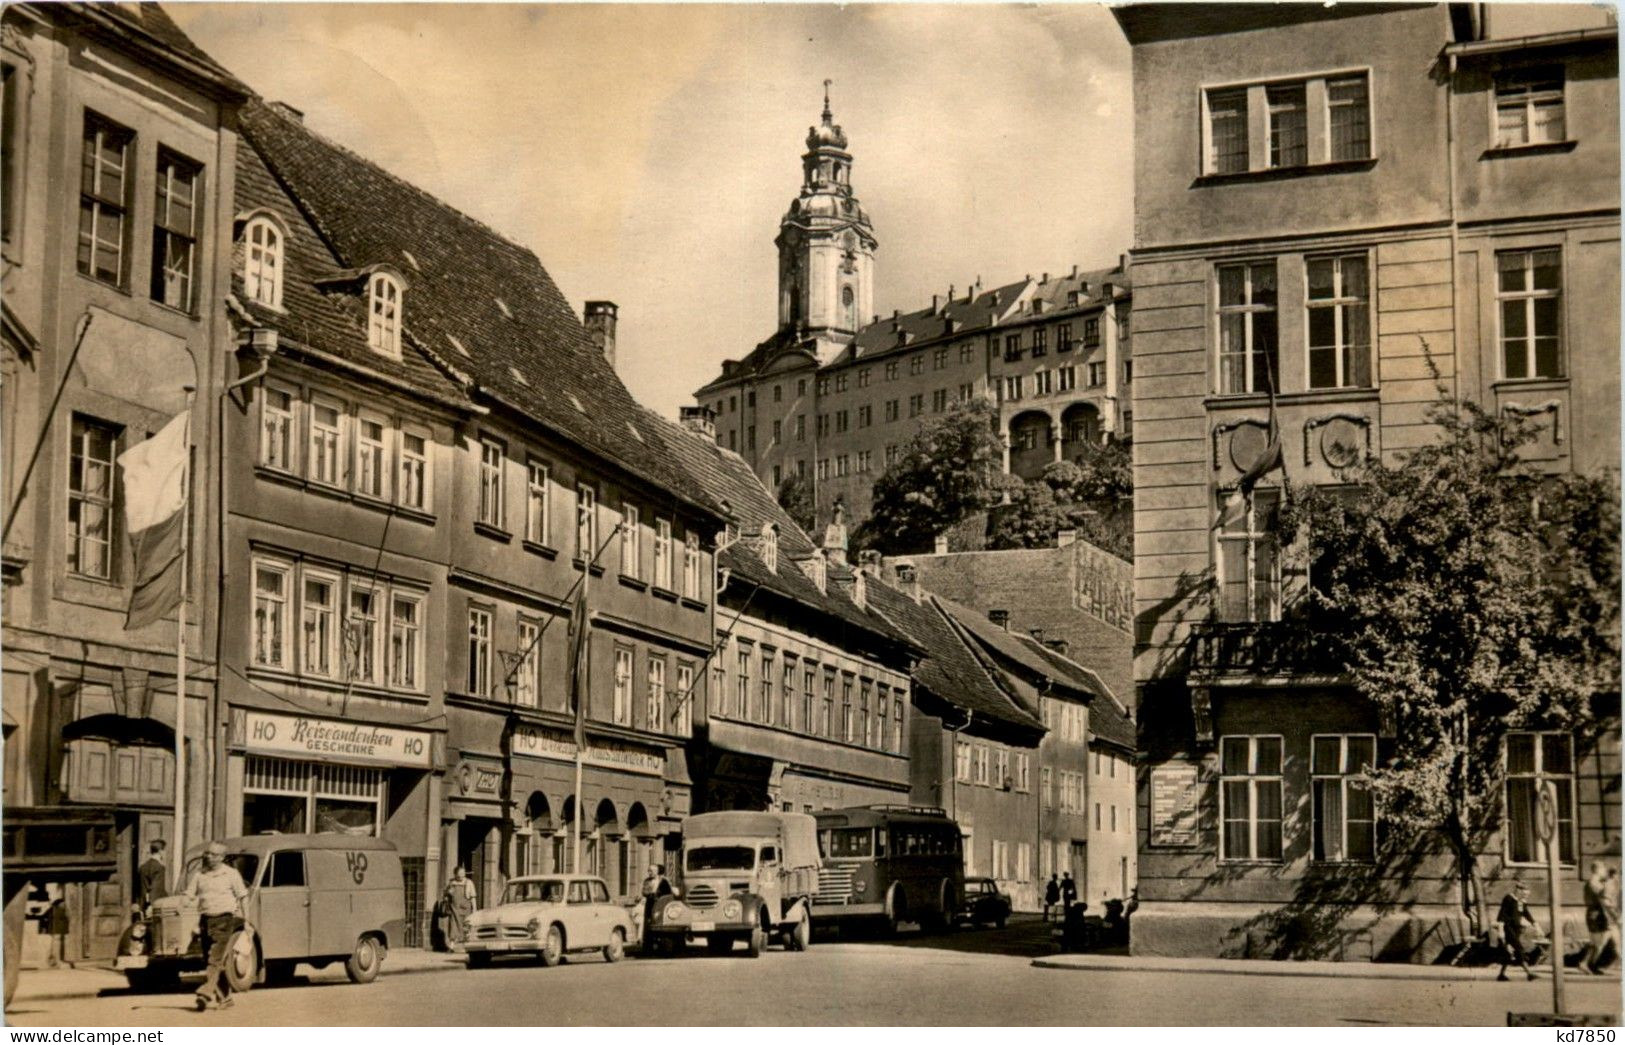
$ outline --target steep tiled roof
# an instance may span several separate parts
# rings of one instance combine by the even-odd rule
[[[1031,676],[1047,677],[1062,684],[1087,699],[1103,695],[1109,698],[1110,693],[1092,672],[1086,677],[1057,671],[1054,665],[1020,637],[992,624],[979,612],[940,596],[932,596],[934,600],[955,623],[991,652]]]
[[[359,269],[383,263],[397,268],[408,283],[402,314],[406,333],[471,376],[480,391],[635,475],[710,511],[715,509],[690,477],[674,466],[658,432],[593,343],[535,254],[370,162],[308,130],[298,118],[258,101],[244,107],[242,132],[322,236],[340,268]]]
[[[939,699],[982,716],[1008,724],[1043,731],[1043,723],[1031,713],[1017,705],[998,685],[958,636],[929,598],[918,602],[884,582],[871,577],[867,586],[869,603],[926,650],[926,656],[916,664],[913,674],[914,681]]]
[[[1136,729],[1123,704],[1092,670],[1026,636],[1020,636],[1020,640],[1061,673],[1073,679],[1078,683],[1098,690],[1100,695],[1089,703],[1089,728],[1098,738],[1134,751],[1136,741]]]

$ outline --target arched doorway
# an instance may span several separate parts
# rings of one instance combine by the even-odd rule
[[[517,843],[517,857],[515,871],[517,875],[548,873],[554,870],[552,859],[552,839],[558,831],[552,803],[544,792],[534,791],[525,802],[522,823]]]
[[[1010,473],[1026,480],[1039,479],[1045,467],[1053,461],[1052,439],[1054,435],[1049,415],[1040,411],[1027,411],[1015,416],[1010,423]]]
[[[1062,417],[1063,458],[1070,461],[1085,445],[1097,446],[1101,444],[1102,428],[1100,411],[1091,403],[1075,403],[1067,408]]]

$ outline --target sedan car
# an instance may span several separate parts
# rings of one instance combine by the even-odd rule
[[[566,953],[599,951],[607,962],[619,961],[632,930],[627,909],[613,901],[602,878],[571,875],[539,875],[514,878],[508,882],[500,906],[475,911],[470,917],[465,947],[470,968],[487,966],[495,955],[532,954],[549,967],[557,965]]]
[[[964,882],[963,903],[959,913],[959,920],[963,922],[980,923],[991,923],[1003,929],[1012,909],[1012,904],[1008,895],[1000,891],[994,879],[982,877],[967,877]]]

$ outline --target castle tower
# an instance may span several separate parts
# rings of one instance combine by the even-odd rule
[[[833,123],[826,80],[821,125],[809,129],[803,158],[803,185],[783,218],[775,242],[779,252],[779,328],[794,328],[816,342],[819,363],[827,363],[848,343],[871,312],[875,241],[870,220],[853,194],[851,184],[852,157],[842,128]]]

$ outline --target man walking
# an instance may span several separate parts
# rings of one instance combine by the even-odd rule
[[[164,855],[167,845],[163,839],[152,841],[148,848],[148,858],[138,867],[138,891],[137,902],[143,910],[149,909],[153,901],[168,895],[167,866],[164,859]]]
[[[1044,921],[1051,921],[1052,911],[1059,902],[1061,897],[1060,888],[1057,876],[1053,872],[1045,888],[1044,897]]]
[[[1077,899],[1077,886],[1069,871],[1063,874],[1060,886],[1063,905],[1063,912],[1069,912]]]
[[[204,1011],[212,1000],[220,1009],[231,1006],[231,986],[225,972],[232,936],[242,923],[242,903],[248,891],[238,871],[225,862],[227,849],[221,841],[211,841],[205,850],[202,867],[195,873],[181,894],[198,900],[201,924],[200,930],[208,958],[206,976],[196,993],[195,1002],[198,1011]]]
[[[1582,971],[1591,974],[1601,974],[1600,964],[1611,941],[1616,957],[1621,948],[1618,910],[1610,897],[1612,869],[1598,859],[1592,863],[1590,876],[1585,883],[1584,892],[1586,911],[1586,922],[1590,937],[1589,951],[1579,966]]]
[[[647,873],[641,889],[644,898],[643,939],[648,940],[648,931],[651,924],[653,908],[659,897],[672,894],[672,887],[665,875],[663,864],[652,864]]]
[[[1496,917],[1501,926],[1503,937],[1503,950],[1501,966],[1497,979],[1504,982],[1508,979],[1506,972],[1508,965],[1514,961],[1523,969],[1528,980],[1536,979],[1528,966],[1527,950],[1534,945],[1534,937],[1538,930],[1527,902],[1528,889],[1524,882],[1516,881],[1511,892],[1503,898]]]

